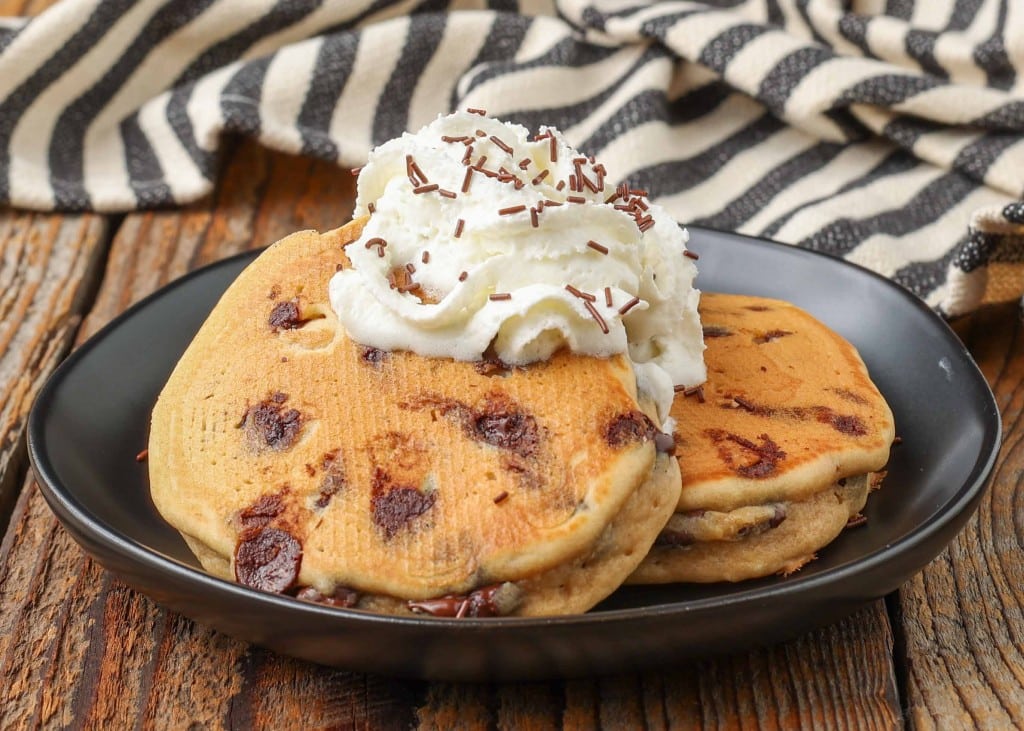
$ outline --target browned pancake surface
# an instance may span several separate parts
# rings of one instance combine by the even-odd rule
[[[854,347],[809,314],[787,302],[756,297],[704,293],[700,306],[707,350],[708,379],[701,391],[677,394],[672,407],[682,481],[679,510],[711,509],[724,510],[782,499],[799,499],[843,478],[880,469],[887,460],[894,433],[893,416]]]
[[[682,488],[677,510],[643,562],[629,579],[630,583],[739,581],[778,573],[789,574],[812,559],[818,550],[833,540],[863,507],[870,488],[881,478],[871,474],[885,466],[894,434],[893,416],[853,346],[810,315],[787,302],[746,296],[704,293],[701,304],[709,378],[702,388],[676,394],[673,405]]]

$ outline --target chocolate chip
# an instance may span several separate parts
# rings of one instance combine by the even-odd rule
[[[480,588],[466,595],[449,595],[439,598],[406,602],[409,609],[418,613],[426,613],[433,616],[461,618],[466,617],[487,617],[502,616],[513,612],[520,596],[518,587],[508,581]]]
[[[769,528],[774,529],[787,519],[787,509],[785,504],[779,503],[774,505],[774,511],[773,515],[769,521]]]
[[[375,366],[379,366],[381,362],[385,360],[387,356],[387,352],[378,348],[370,347],[364,347],[360,357],[363,362]]]
[[[732,331],[725,327],[712,325],[707,325],[702,328],[704,339],[708,338],[727,337],[733,335]]]
[[[696,542],[695,536],[686,531],[665,528],[658,536],[655,541],[655,546],[670,547],[684,547],[692,545]]]
[[[654,436],[656,451],[670,454],[675,452],[676,441],[674,435],[658,431]]]
[[[507,376],[511,371],[511,367],[506,364],[499,359],[495,358],[488,358],[474,362],[474,368],[478,374],[489,377],[494,376]]]
[[[737,537],[741,539],[761,534],[778,527],[787,518],[787,512],[784,504],[774,504],[772,516],[767,519],[754,524],[745,526],[737,532]]]
[[[524,457],[529,457],[536,452],[539,439],[538,428],[533,416],[517,411],[487,411],[474,417],[473,428],[478,439],[497,447],[509,450]]]
[[[303,425],[303,418],[300,412],[294,409],[284,409],[283,404],[288,395],[278,392],[269,398],[248,409],[243,420],[243,425],[253,442],[258,446],[280,451],[289,448],[297,439]]]
[[[840,433],[851,436],[861,436],[866,435],[868,431],[863,421],[858,417],[854,415],[847,415],[839,414],[826,407],[819,407],[816,411],[818,421],[827,424]]]
[[[642,411],[634,410],[629,412],[617,415],[608,425],[605,431],[606,442],[613,448],[618,448],[633,442],[645,442],[656,437],[658,431],[651,420]]]
[[[293,300],[277,303],[272,310],[269,317],[269,323],[272,329],[277,330],[282,330],[295,329],[301,327],[306,321],[302,319],[297,302]]]
[[[868,405],[870,402],[863,396],[849,389],[838,387],[834,387],[829,389],[828,389],[845,400],[861,405]]]
[[[755,443],[741,436],[718,429],[711,429],[704,432],[712,441],[718,445],[718,453],[721,460],[737,474],[745,478],[754,479],[766,477],[774,473],[778,465],[788,455],[766,434],[761,434],[758,438],[760,444]],[[732,450],[728,447],[728,443],[735,444],[756,458],[754,462],[745,464],[737,464]]]
[[[768,343],[780,338],[794,334],[792,332],[776,329],[774,329],[753,337],[753,342],[759,345]]]
[[[329,504],[333,496],[342,490],[348,485],[343,463],[338,457],[338,452],[334,451],[324,455],[322,461],[323,476],[319,486],[319,495],[314,504],[317,508],[323,509]]]
[[[284,512],[285,508],[283,497],[288,492],[288,488],[284,488],[279,493],[262,495],[256,502],[241,511],[238,516],[241,527],[245,529],[261,528],[267,525],[275,518]]]
[[[354,607],[358,602],[360,597],[359,593],[352,589],[344,586],[338,586],[332,594],[326,596],[313,587],[304,587],[297,592],[296,597],[301,600],[340,608],[347,608]]]
[[[373,521],[382,531],[386,539],[390,539],[400,530],[416,518],[427,512],[435,504],[437,494],[423,492],[413,487],[400,485],[389,485],[390,477],[378,467],[374,473],[371,507]]]
[[[260,528],[243,532],[235,549],[235,577],[238,582],[255,589],[277,593],[283,593],[293,586],[297,578],[302,559],[302,547],[300,542],[286,531],[276,528]]]

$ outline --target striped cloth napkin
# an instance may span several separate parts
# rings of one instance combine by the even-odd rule
[[[654,2],[647,0],[347,0],[64,0],[32,20],[10,19],[0,25],[0,200],[34,209],[117,211],[180,204],[208,193],[216,180],[217,150],[224,132],[247,134],[269,147],[357,166],[372,146],[455,108],[471,106],[530,127],[557,125],[580,150],[600,157],[614,178],[646,190],[685,223],[760,235],[843,257],[888,275],[948,317],[1024,293],[1024,81],[1024,0],[735,0]]]

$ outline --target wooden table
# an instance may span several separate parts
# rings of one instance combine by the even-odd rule
[[[116,581],[82,553],[49,512],[27,469],[24,425],[35,393],[65,354],[130,304],[190,269],[249,248],[263,246],[296,229],[333,227],[349,218],[354,185],[349,173],[318,162],[269,153],[248,142],[231,143],[216,194],[184,209],[115,216],[37,214],[0,210],[0,530],[0,728],[275,728],[685,728],[889,728],[906,724],[921,728],[1024,727],[1024,572],[1021,498],[1024,385],[1024,340],[1016,307],[989,308],[956,325],[997,394],[1007,439],[992,485],[966,529],[942,555],[898,592],[841,622],[780,646],[631,675],[547,683],[490,685],[416,682],[338,671],[289,659],[239,642],[163,609]]]

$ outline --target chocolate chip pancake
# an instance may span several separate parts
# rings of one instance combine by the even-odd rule
[[[298,232],[267,249],[229,288],[180,361],[154,407],[149,452],[151,495],[158,510],[182,535],[207,571],[252,587],[339,606],[460,616],[561,614],[584,611],[613,591],[641,560],[677,504],[680,482],[669,444],[639,401],[633,372],[626,357],[596,358],[562,353],[528,367],[509,368],[498,362],[463,362],[367,348],[349,340],[327,301],[327,282],[336,269],[348,265],[344,247],[357,239],[365,218],[330,233]]]
[[[676,393],[671,413],[676,422],[676,454],[682,474],[682,490],[677,509],[630,583],[736,581],[798,570],[849,524],[858,524],[869,491],[878,485],[895,434],[892,413],[872,381],[855,348],[812,316],[787,302],[753,297],[704,293],[700,308],[705,338],[708,379],[704,386]]]

